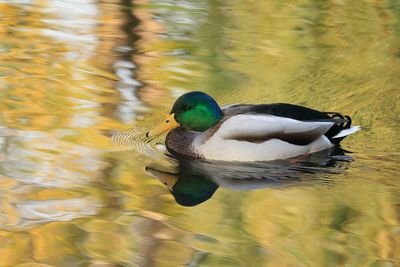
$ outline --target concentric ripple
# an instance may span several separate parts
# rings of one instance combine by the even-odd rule
[[[155,138],[147,138],[145,134],[161,120],[158,116],[137,116],[137,120],[133,123],[134,125],[133,127],[126,129],[113,129],[109,130],[106,134],[109,138],[112,152],[131,152],[137,159],[138,153],[140,158],[161,161],[169,158],[164,155],[168,152],[167,151],[164,144],[164,137],[162,136]]]
[[[124,131],[113,130],[110,134],[111,134],[110,141],[112,146],[111,150],[114,152],[124,152],[131,151],[136,152],[143,155],[147,157],[156,159],[163,156],[166,150],[164,145],[160,142],[155,142],[145,137],[145,133],[134,128]]]

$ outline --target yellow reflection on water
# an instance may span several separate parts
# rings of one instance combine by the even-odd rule
[[[399,126],[400,102],[400,14],[398,1],[325,2],[317,1],[178,1],[70,1],[0,1],[0,266],[314,266],[398,266],[400,262],[398,162],[400,158]],[[340,111],[353,116],[354,124],[363,126],[363,131],[346,139],[342,145],[354,159],[343,172],[328,176],[329,183],[318,182],[304,186],[237,192],[222,185],[210,200],[191,208],[177,206],[167,187],[144,170],[147,165],[156,164],[169,168],[177,165],[163,154],[162,138],[149,142],[143,136],[170,108],[176,96],[191,90],[202,90],[214,96],[219,103],[249,103],[290,102],[328,111]],[[314,174],[314,180],[325,179],[327,174]]]

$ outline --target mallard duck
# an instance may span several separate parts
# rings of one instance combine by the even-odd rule
[[[151,131],[146,133],[146,137],[154,137],[168,131],[165,144],[168,151],[173,155],[213,160],[232,161],[266,161],[292,158],[328,149],[338,144],[345,137],[359,130],[360,126],[351,126],[351,118],[335,112],[322,112],[301,106],[283,103],[253,105],[249,104],[230,105],[220,108],[216,101],[210,96],[202,92],[195,91],[184,94],[177,99],[170,113],[160,125]]]

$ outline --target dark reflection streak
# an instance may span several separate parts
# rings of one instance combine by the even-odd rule
[[[124,13],[126,18],[126,23],[121,27],[122,29],[126,34],[126,43],[134,49],[130,50],[123,54],[122,58],[123,58],[128,61],[131,61],[135,59],[131,56],[135,53],[134,46],[135,42],[136,42],[140,39],[139,35],[136,34],[134,30],[137,26],[139,23],[139,19],[134,16],[132,11],[133,7],[132,0],[122,0],[121,13]]]
[[[134,29],[138,26],[140,22],[138,18],[134,16],[133,7],[134,9],[133,0],[122,0],[122,10],[125,14],[127,19],[126,18],[126,23],[122,28],[122,29],[126,34],[128,46],[132,48],[133,49],[128,50],[123,56],[123,57],[126,61],[130,61],[133,62],[138,68],[138,64],[135,61],[134,53],[138,53],[137,52],[135,48],[135,44],[140,38],[140,36],[136,33]],[[140,97],[138,93],[140,87],[135,88],[137,89],[133,93],[136,97],[136,98],[140,100]]]
[[[105,210],[102,210],[103,213],[110,212],[115,212],[115,210],[119,210],[123,207],[120,196],[116,193],[113,174],[118,166],[118,161],[111,158],[106,158],[109,165],[104,171],[102,176],[93,182],[93,186],[101,189]],[[114,44],[116,47],[125,45],[130,47],[140,38],[132,32],[139,22],[137,18],[132,15],[132,2],[129,0],[122,0],[122,4],[118,7],[120,14],[124,15],[123,24],[121,28],[124,32],[125,39],[116,43],[114,39]],[[103,103],[103,116],[112,118],[120,102],[114,103]],[[116,59],[117,60],[131,61],[134,50],[132,49],[129,49],[121,51],[117,54]],[[112,131],[104,130],[103,134],[110,137],[113,136]]]
[[[102,174],[96,181],[92,182],[92,186],[101,189],[102,203],[104,209],[100,210],[100,216],[115,212],[123,208],[122,198],[117,192],[116,188],[117,186],[114,181],[114,175],[119,164],[118,160],[110,158],[105,159],[109,165],[104,170]],[[122,0],[121,4],[118,6],[119,14],[123,15],[123,23],[120,27],[123,32],[125,37],[122,41],[119,38],[117,41],[113,39],[115,48],[123,46],[133,47],[134,43],[140,38],[134,33],[133,29],[137,26],[139,22],[137,18],[133,16],[132,9],[132,2],[129,0]],[[114,117],[121,102],[109,102],[102,104],[103,108],[103,112],[102,115],[106,117]],[[132,61],[132,56],[134,52],[134,49],[126,49],[117,53],[116,52],[115,60],[123,60],[128,62]],[[103,134],[111,138],[114,134],[111,130],[104,130]]]
[[[134,47],[136,42],[140,39],[139,35],[135,34],[134,30],[137,26],[139,24],[139,20],[134,16],[132,11],[133,5],[131,0],[121,0],[119,7],[120,14],[123,15],[123,23],[120,27],[124,34],[124,38],[123,42],[118,44],[118,46],[114,49],[124,46],[128,47],[128,49],[123,49],[119,50],[117,55],[117,59],[127,62],[132,62],[136,66],[134,59],[135,49]],[[118,106],[124,104],[120,102],[115,103],[104,103],[107,107],[107,112],[106,116],[115,118],[119,121],[124,114],[119,114],[118,110]],[[129,85],[130,89],[132,87],[132,93],[138,100],[137,91],[137,87],[133,85]],[[130,69],[132,76],[134,76],[134,70]],[[118,84],[114,85],[118,88]],[[114,71],[118,70],[116,67]],[[129,77],[133,79],[134,77]],[[118,89],[115,90],[118,92]]]
[[[125,15],[126,19],[126,22],[122,28],[126,35],[126,41],[128,45],[131,49],[122,54],[122,59],[129,62],[133,62],[137,68],[139,66],[135,61],[135,57],[134,55],[138,53],[135,48],[135,43],[140,39],[140,35],[136,34],[134,29],[138,26],[139,22],[140,22],[138,18],[134,16],[133,8],[134,8],[133,0],[122,0],[122,11]],[[145,218],[147,222],[147,226],[144,230],[144,236],[147,236],[146,245],[140,251],[141,256],[145,259],[141,266],[154,266],[154,258],[157,258],[153,255],[163,246],[159,239],[153,237],[162,227],[160,223],[154,220]],[[150,200],[148,203],[148,207],[153,211],[157,211],[161,210],[162,205],[162,201],[159,200],[158,197],[154,197],[154,200]],[[139,87],[135,86],[135,90],[132,92],[138,100],[141,100],[139,93],[138,95]],[[132,71],[132,75],[135,76],[134,71]],[[148,144],[149,143],[152,139],[148,140]],[[151,240],[151,242],[147,241]]]

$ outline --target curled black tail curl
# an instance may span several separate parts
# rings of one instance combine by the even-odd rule
[[[349,129],[351,127],[352,121],[351,117],[346,115],[343,115],[339,113],[335,112],[325,112],[325,114],[329,116],[334,122],[335,120],[335,125],[330,128],[325,134],[325,135],[333,144],[338,145],[346,136],[335,138],[335,136],[345,129]]]

